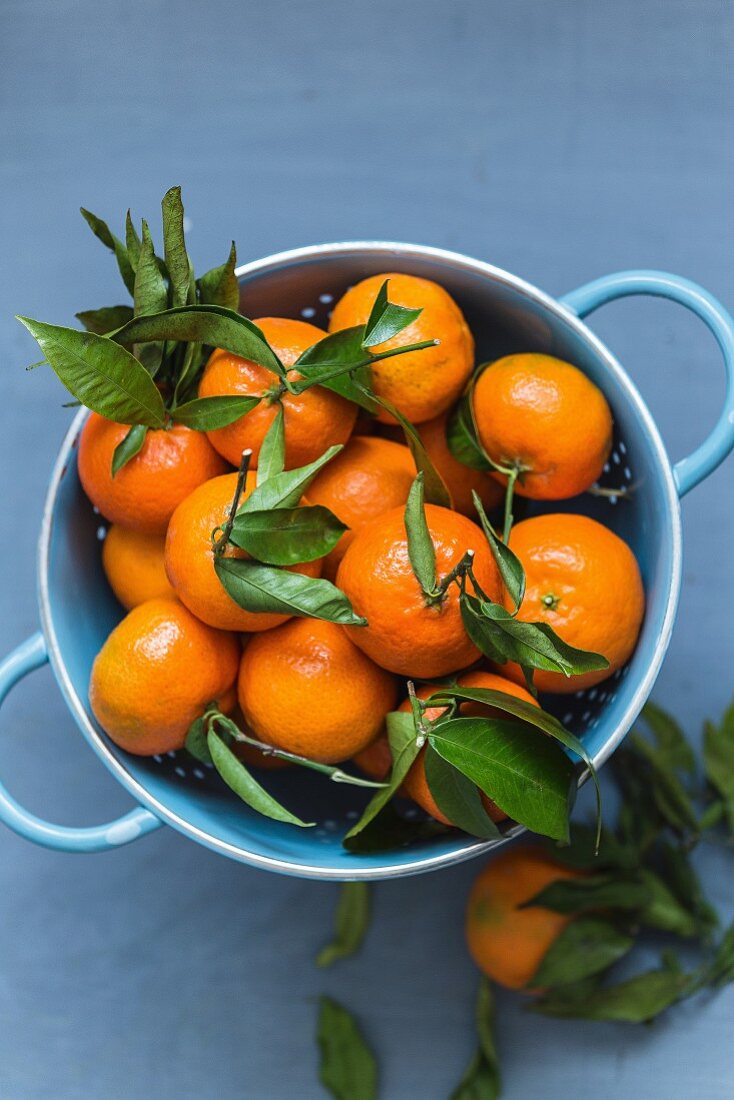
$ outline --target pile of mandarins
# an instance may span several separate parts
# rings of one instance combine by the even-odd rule
[[[405,695],[405,679],[429,681],[457,675],[459,685],[504,691],[536,704],[515,664],[491,671],[463,626],[455,589],[433,605],[424,599],[409,558],[403,510],[417,471],[410,449],[394,439],[393,418],[383,410],[370,420],[348,399],[321,386],[268,400],[274,379],[264,367],[220,349],[209,356],[199,384],[199,395],[263,394],[266,400],[231,424],[205,433],[177,424],[148,433],[141,451],[113,476],[111,459],[127,428],[92,413],[84,426],[79,447],[79,472],[86,494],[112,525],[103,544],[103,563],[110,585],[129,614],[113,631],[95,661],[89,693],[94,714],[113,741],[132,754],[150,755],[183,748],[189,727],[212,702],[227,714],[236,709],[258,739],[281,750],[329,763],[355,758],[367,775],[382,779],[392,764],[383,721]],[[336,304],[329,323],[332,332],[365,323],[385,279],[393,300],[422,313],[393,343],[438,339],[436,347],[382,360],[373,367],[372,387],[416,426],[424,447],[451,494],[453,509],[428,504],[425,509],[439,577],[448,574],[467,550],[474,550],[473,573],[491,599],[503,602],[501,577],[474,512],[473,489],[489,512],[502,502],[507,474],[463,466],[448,449],[445,420],[474,373],[474,342],[461,310],[443,288],[423,278],[394,273],[372,276],[352,287]],[[283,417],[286,471],[315,461],[331,446],[343,448],[309,483],[307,501],[328,508],[347,528],[327,556],[288,568],[332,579],[367,625],[353,625],[244,609],[226,592],[215,571],[212,532],[226,524],[243,451],[252,452],[241,501],[254,491],[259,452],[280,407]],[[498,467],[518,469],[518,495],[544,501],[567,499],[589,489],[598,479],[611,450],[612,418],[604,396],[576,367],[545,354],[510,354],[484,368],[473,387],[473,414],[480,444]],[[608,669],[565,678],[560,672],[539,671],[535,682],[542,692],[572,692],[598,682],[624,664],[632,653],[643,616],[644,597],[637,562],[626,544],[604,526],[580,514],[545,514],[519,522],[510,530],[509,545],[525,568],[526,588],[518,619],[550,624],[563,641],[607,657]],[[286,368],[326,334],[301,320],[265,317],[255,321]],[[431,797],[419,755],[402,789],[440,822],[446,820]],[[438,688],[435,682],[418,689],[424,699]],[[482,704],[465,703],[461,712],[482,711]],[[228,546],[226,555],[244,556],[245,551]]]

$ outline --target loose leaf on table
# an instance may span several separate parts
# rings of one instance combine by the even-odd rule
[[[663,880],[651,869],[643,867],[638,870],[639,879],[648,890],[648,899],[637,915],[637,919],[646,926],[651,927],[683,937],[689,938],[698,935],[698,926],[695,917],[676,897]]]
[[[303,375],[303,382],[295,381],[293,385],[296,392],[301,392],[311,385],[319,384],[357,404],[369,412],[375,412],[376,405],[371,389],[370,354],[362,348],[363,326],[333,332],[302,353],[294,365],[294,369]]]
[[[353,1016],[342,1006],[330,998],[322,996],[319,1002],[317,1038],[320,1050],[320,1081],[336,1100],[377,1100],[378,1069],[375,1057],[365,1041]]]
[[[514,605],[513,613],[517,611],[522,603],[524,597],[526,581],[524,569],[521,563],[514,553],[496,534],[486,514],[482,501],[476,491],[472,490],[473,501],[484,533],[493,555],[505,587]]]
[[[149,316],[137,316],[113,334],[113,339],[120,344],[142,343],[148,341],[194,342],[224,349],[234,354],[254,361],[280,377],[284,375],[284,369],[259,328],[252,322],[231,310],[212,304],[201,304],[169,308]]]
[[[335,962],[355,954],[360,948],[368,928],[370,919],[370,887],[366,882],[352,881],[342,883],[336,911],[334,935],[332,942],[323,948],[316,957],[316,965],[323,968],[330,966]]]
[[[297,505],[318,472],[344,448],[340,444],[331,447],[315,461],[299,468],[281,472],[259,483],[238,510],[238,514],[247,512],[264,511],[279,508],[291,508]]]
[[[388,713],[386,720],[387,731],[393,762],[388,784],[376,792],[359,819],[346,834],[345,841],[355,837],[372,822],[397,792],[420,751],[414,719],[411,713],[397,711]]]
[[[482,802],[477,786],[462,773],[438,755],[431,746],[427,744],[425,754],[425,772],[429,790],[442,814],[457,827],[471,835],[483,839],[495,839],[501,836],[499,829],[489,816]]]
[[[667,755],[638,734],[633,732],[628,739],[628,746],[648,764],[651,776],[652,796],[659,811],[663,818],[672,828],[681,833],[692,832],[697,834],[699,827],[696,812],[692,801],[673,768]]]
[[[88,210],[81,208],[82,215],[87,222],[95,236],[115,255],[120,273],[127,289],[132,296],[134,293],[134,286],[135,276],[126,247],[109,229],[106,223]]]
[[[23,317],[17,317],[36,339],[46,359],[69,392],[84,405],[103,416],[127,424],[144,424],[150,427],[162,427],[165,411],[162,397],[153,380],[139,361],[123,347],[104,337],[42,322]]]
[[[564,914],[575,915],[600,909],[638,912],[645,906],[650,897],[649,887],[634,874],[598,874],[552,882],[536,895],[522,904],[520,908],[539,906]]]
[[[703,741],[703,760],[707,779],[723,799],[730,832],[734,835],[734,704],[726,711],[718,727],[709,721],[705,723]]]
[[[227,261],[221,266],[211,269],[198,279],[198,285],[201,303],[219,305],[234,311],[239,310],[239,284],[235,274],[236,262],[236,246],[233,240]]]
[[[148,429],[145,425],[136,424],[130,427],[125,436],[115,448],[112,459],[112,473],[113,479],[127,463],[139,453],[144,444]]]
[[[431,695],[431,700],[446,700],[450,699],[478,703],[500,710],[535,727],[578,755],[587,766],[595,786],[597,817],[597,840],[601,833],[601,793],[597,773],[592,760],[583,743],[577,738],[557,719],[539,707],[503,692],[479,688],[474,689],[452,686],[447,688],[440,688]]]
[[[425,596],[429,597],[435,593],[437,588],[435,551],[426,520],[424,504],[424,475],[419,471],[411,487],[404,512],[408,554],[413,572]]]
[[[422,312],[422,308],[408,308],[388,301],[388,290],[389,280],[385,280],[379,290],[374,303],[368,320],[364,328],[362,347],[371,348],[387,341],[405,329],[417,319]]]
[[[336,546],[347,528],[330,510],[322,506],[303,506],[260,511],[239,512],[234,520],[229,538],[230,542],[248,552],[250,556],[268,564],[279,565],[293,565],[322,558]]]
[[[259,404],[259,396],[233,395],[220,395],[197,398],[175,407],[171,414],[174,420],[191,428],[201,431],[210,431],[232,424]]]
[[[303,821],[284,807],[257,782],[245,766],[227,745],[217,732],[209,731],[207,738],[207,742],[212,761],[218,773],[230,789],[248,805],[261,814],[271,819],[303,827],[311,827],[316,823]]]
[[[711,962],[705,971],[705,980],[716,989],[724,985],[734,981],[734,923],[728,928],[717,947]]]
[[[439,720],[429,731],[429,743],[446,761],[456,767],[479,787],[510,817],[538,833],[563,841],[568,839],[570,807],[576,791],[575,771],[572,762],[559,746],[549,739],[538,735],[532,728],[520,721],[483,718],[458,717]]]
[[[678,722],[668,713],[649,700],[642,709],[642,717],[653,733],[660,753],[669,763],[673,769],[683,771],[691,775],[695,772],[695,756]]]
[[[190,265],[185,243],[184,224],[184,210],[181,198],[181,186],[174,186],[167,191],[162,201],[162,215],[165,264],[170,278],[172,299],[171,303],[174,307],[184,305],[188,302],[190,281]]]
[[[85,329],[98,335],[105,335],[115,330],[125,324],[133,318],[133,308],[124,304],[76,313],[75,315]]]
[[[634,938],[618,929],[612,922],[596,916],[585,916],[572,921],[552,943],[528,985],[532,989],[555,987],[569,984],[606,970],[628,953],[634,945]]]
[[[471,393],[466,393],[459,401],[447,421],[446,434],[448,447],[452,454],[460,463],[471,468],[483,471],[491,470],[491,464],[484,454],[478,442],[472,414],[471,399]]]
[[[646,857],[649,850],[653,847],[666,823],[662,817],[654,800],[650,796],[650,778],[646,767],[641,767],[639,756],[623,745],[612,757],[611,770],[622,796],[622,801],[618,817],[617,830],[623,845],[634,853],[638,862]]]
[[[258,457],[257,472],[257,486],[283,472],[285,463],[285,434],[284,411],[282,403],[278,403],[275,416],[263,440]]]
[[[691,987],[691,976],[668,968],[646,972],[616,985],[598,988],[585,997],[567,996],[563,988],[551,992],[531,1006],[531,1010],[550,1016],[558,1017],[643,1023],[653,1020],[658,1015],[684,997]]]
[[[694,869],[687,851],[683,847],[665,842],[660,846],[661,856],[661,875],[679,902],[693,917],[698,936],[705,942],[709,942],[718,925],[718,915],[706,898],[700,881]]]
[[[217,556],[214,563],[216,572],[226,591],[239,606],[254,612],[267,612],[315,618],[348,625],[365,626],[367,621],[355,613],[347,596],[329,581],[274,567],[257,561]]]
[[[424,494],[426,502],[444,507],[451,508],[452,502],[450,493],[445,483],[433,464],[415,426],[390,402],[374,393],[374,401],[394,418],[402,429],[408,446],[410,450],[418,472],[422,472],[424,476]]]
[[[478,1048],[456,1089],[451,1093],[450,1100],[499,1100],[501,1093],[501,1078],[498,1057],[494,1035],[495,1010],[492,989],[487,977],[481,977],[476,1006],[476,1024],[479,1043]]]
[[[629,871],[634,869],[638,863],[637,852],[630,846],[622,842],[611,830],[602,828],[597,844],[598,829],[575,821],[571,827],[570,843],[566,846],[549,845],[548,849],[553,859],[575,869],[589,871],[622,870]]]

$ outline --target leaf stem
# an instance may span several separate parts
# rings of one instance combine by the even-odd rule
[[[217,529],[221,532],[219,538],[214,538],[216,529],[212,536],[214,554],[218,557],[222,555],[229,541],[240,499],[245,486],[247,474],[252,455],[252,450],[248,448],[242,452],[235,490],[232,503],[228,513],[228,517],[224,525]]]
[[[507,472],[508,479],[505,496],[503,531],[503,542],[507,544],[512,526],[513,522],[512,506],[516,482],[520,471],[520,467],[514,464]]]
[[[438,345],[440,341],[433,339],[392,349],[373,355],[369,354],[365,359],[356,362],[340,364],[333,369],[311,379],[306,377],[289,386],[286,379],[286,384],[292,393],[301,394],[313,386],[322,384],[346,373],[358,370],[380,360],[414,351],[423,350]]]
[[[444,599],[448,588],[451,583],[458,580],[461,585],[461,579],[467,572],[471,573],[473,561],[475,554],[475,550],[468,550],[460,560],[445,577],[441,580],[431,598],[431,602],[439,602]]]

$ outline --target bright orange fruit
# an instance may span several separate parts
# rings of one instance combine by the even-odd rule
[[[109,529],[102,545],[102,560],[105,573],[112,589],[120,603],[128,610],[150,599],[158,597],[171,597],[175,595],[165,572],[164,559],[165,538],[161,535],[143,533],[113,524]]]

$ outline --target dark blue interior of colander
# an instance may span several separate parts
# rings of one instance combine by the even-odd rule
[[[550,353],[576,363],[605,392],[614,412],[616,428],[614,451],[602,483],[612,487],[635,484],[631,497],[615,501],[585,495],[557,507],[596,516],[629,542],[640,563],[647,591],[647,614],[637,650],[628,667],[588,692],[543,700],[586,744],[592,755],[601,750],[619,725],[649,667],[663,628],[673,573],[670,531],[674,522],[666,478],[636,399],[616,382],[592,345],[566,321],[548,312],[524,292],[486,274],[419,255],[388,257],[356,249],[349,254],[303,261],[243,278],[242,309],[247,316],[280,315],[302,317],[325,327],[331,304],[349,285],[369,274],[394,269],[422,275],[442,283],[458,300],[475,335],[479,361],[512,351],[530,350]],[[128,776],[171,814],[193,826],[208,843],[226,843],[263,857],[341,872],[411,862],[417,854],[439,856],[473,843],[459,833],[449,833],[396,853],[352,856],[340,846],[341,835],[365,800],[361,792],[295,769],[264,776],[264,781],[299,815],[319,822],[317,829],[301,830],[272,822],[253,813],[228,792],[212,772],[183,753],[149,760],[129,757],[101,737]],[[49,610],[61,657],[71,683],[72,699],[95,725],[86,699],[91,662],[122,613],[107,585],[101,566],[99,541],[105,528],[80,489],[73,458],[62,477],[55,505],[49,555]]]

